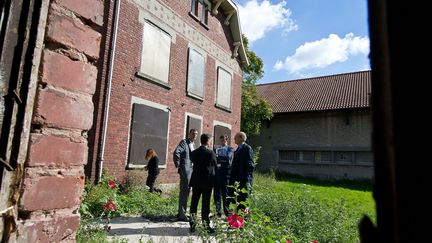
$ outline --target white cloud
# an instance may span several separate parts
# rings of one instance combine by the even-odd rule
[[[285,8],[286,2],[282,1],[277,4],[271,4],[269,0],[266,0],[259,2],[256,0],[252,0],[243,5],[238,5],[241,23],[241,27],[243,32],[251,43],[266,36],[266,33],[276,28],[283,28],[285,33],[291,31],[296,30],[299,28],[291,18],[290,19],[291,13],[290,9]]]
[[[274,66],[274,69],[279,70],[286,70],[292,73],[297,73],[304,70],[318,68],[323,68],[337,62],[343,62],[348,60],[349,56],[358,54],[369,55],[369,38],[367,37],[354,36],[354,33],[350,33],[341,38],[336,34],[330,34],[328,38],[324,38],[320,40],[312,42],[307,42],[297,48],[295,54],[286,58],[285,61],[278,60]]]

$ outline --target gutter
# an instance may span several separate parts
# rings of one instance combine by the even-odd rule
[[[240,22],[239,11],[236,5],[233,1],[229,0],[226,0],[226,1],[235,12],[233,17],[235,17],[237,25],[238,25],[238,32],[236,31],[231,26],[231,32],[232,30],[235,39],[238,39],[234,41],[240,42],[240,46],[238,50],[238,52],[242,60],[242,63],[244,67],[246,67],[250,65],[245,48],[243,44],[242,33],[241,26]]]
[[[101,147],[99,157],[99,168],[97,181],[99,182],[102,176],[102,171],[104,160],[105,147],[106,141],[107,128],[109,116],[110,100],[112,83],[113,71],[114,62],[115,58],[116,44],[117,34],[121,1],[122,0],[116,0],[115,3],[114,24],[113,29],[113,34],[111,39],[110,48],[111,50],[109,64],[109,70],[107,87],[105,107],[104,108],[104,120],[102,126],[102,132]]]

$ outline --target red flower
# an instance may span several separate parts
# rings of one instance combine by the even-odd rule
[[[113,189],[116,188],[117,185],[116,185],[115,181],[110,179],[109,181],[108,179],[108,184],[112,190]]]
[[[233,228],[242,228],[244,224],[244,221],[242,217],[237,215],[238,214],[234,214],[228,217],[228,221],[229,225]]]
[[[314,240],[310,243],[319,243],[318,240]]]
[[[104,205],[104,210],[109,211],[116,211],[117,207],[112,201],[112,199],[109,199],[108,203]]]
[[[290,243],[290,240],[288,239],[287,238],[286,243]]]

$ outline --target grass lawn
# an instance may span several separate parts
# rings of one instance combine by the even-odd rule
[[[376,221],[375,210],[375,205],[371,191],[371,182],[363,181],[342,181],[332,182],[313,179],[302,178],[297,176],[281,175],[277,176],[256,174],[254,180],[255,205],[267,215],[271,217],[276,223],[283,225],[298,238],[295,242],[309,242],[316,239],[320,242],[359,242],[357,226],[358,222],[363,215],[368,215],[374,223]]]
[[[346,181],[330,182],[304,178],[296,176],[254,173],[253,194],[251,204],[251,215],[248,220],[252,223],[246,225],[244,230],[237,233],[240,237],[224,239],[231,242],[258,242],[269,242],[267,236],[284,243],[288,237],[291,243],[306,243],[316,240],[320,242],[359,242],[357,225],[363,215],[367,215],[376,223],[375,206],[372,196],[370,182]],[[172,217],[177,213],[178,197],[178,191],[171,192],[162,197],[150,193],[144,188],[142,183],[133,183],[136,185],[128,187],[124,190],[111,189],[106,186],[100,186],[92,187],[85,195],[83,203],[86,210],[81,209],[81,215],[99,215],[106,200],[101,196],[111,193],[116,195],[111,195],[118,207],[116,214],[139,214],[149,218],[160,217]],[[95,229],[90,232],[82,227],[77,238],[78,242],[92,242],[105,241],[106,234]],[[265,221],[265,226],[253,225],[253,212],[259,215],[270,218],[269,222]],[[248,234],[254,236],[249,239],[244,236]],[[267,235],[268,229],[276,229]],[[214,204],[210,207],[214,214]]]

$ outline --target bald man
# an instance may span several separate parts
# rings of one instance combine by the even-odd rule
[[[238,202],[246,201],[249,195],[252,191],[251,186],[252,184],[254,167],[253,152],[252,147],[245,142],[247,138],[246,134],[244,132],[240,132],[235,135],[234,140],[238,147],[234,154],[231,170],[230,183],[228,184],[233,185],[237,182],[239,183],[240,189],[245,188],[250,193],[240,193],[237,198]],[[239,204],[237,209],[243,209],[245,205]],[[231,189],[231,196],[233,196],[233,192]]]

